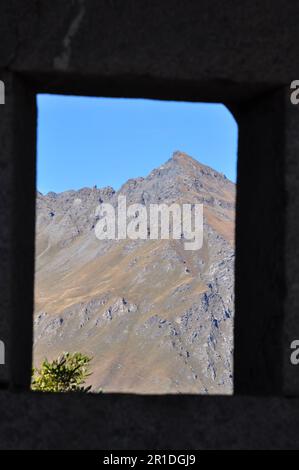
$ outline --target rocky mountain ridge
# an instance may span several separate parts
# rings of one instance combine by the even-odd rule
[[[49,359],[64,351],[80,351],[93,356],[91,383],[95,389],[101,388],[107,391],[146,393],[232,393],[232,366],[234,299],[234,233],[235,185],[223,175],[181,152],[175,152],[169,160],[145,177],[130,179],[117,192],[112,188],[88,188],[60,193],[37,194],[35,311],[34,330],[34,360],[37,365],[46,355]],[[147,205],[151,203],[202,203],[204,207],[204,243],[200,250],[187,252],[183,247],[183,240],[97,240],[94,229],[97,222],[96,207],[102,202],[109,202],[116,207],[118,195],[125,195],[129,204],[138,202]]]

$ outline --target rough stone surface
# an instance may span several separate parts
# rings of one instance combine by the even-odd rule
[[[0,234],[1,266],[0,273],[1,287],[0,292],[1,324],[0,338],[5,344],[6,366],[0,366],[0,384],[15,383],[16,387],[28,385],[30,381],[32,333],[33,288],[32,290],[34,261],[32,254],[34,250],[34,222],[35,206],[34,202],[35,192],[35,162],[34,158],[36,134],[35,107],[35,96],[31,89],[26,87],[21,79],[8,72],[3,72],[0,77],[5,83],[5,90],[6,94],[5,105],[0,105],[0,136],[1,140],[0,163],[0,182],[1,192],[0,205],[1,229]],[[27,281],[29,286],[24,286]]]
[[[45,395],[34,392],[34,396],[22,393],[14,394],[2,391],[0,407],[1,418],[0,425],[0,449],[102,449],[109,450],[138,449],[177,450],[226,449],[298,449],[299,404],[298,399],[239,397],[209,397],[174,395],[159,396],[117,395]]]
[[[299,206],[299,170],[298,161],[299,141],[298,137],[299,125],[299,107],[291,104],[287,94],[285,97],[285,105],[287,110],[285,123],[286,127],[285,132],[285,157],[284,178],[286,205],[284,234],[285,238],[285,252],[284,256],[285,270],[285,284],[287,289],[284,308],[285,313],[283,342],[284,346],[284,393],[288,395],[298,396],[299,392],[299,374],[298,367],[291,364],[290,359],[290,346],[293,340],[299,340],[299,322],[298,318],[299,312],[299,253],[298,234],[299,226],[298,222]]]
[[[286,111],[285,107],[286,91],[280,90],[272,94],[266,95],[257,102],[249,103],[242,107],[237,115],[239,126],[238,153],[238,177],[236,239],[236,312],[240,312],[240,317],[236,316],[235,345],[235,369],[244,368],[246,374],[237,374],[235,378],[235,388],[241,393],[252,393],[281,394],[284,380],[283,363],[283,351],[289,351],[289,346],[283,342],[284,301],[286,293],[286,285],[284,277],[284,225],[285,217],[284,212],[286,201],[283,177],[284,171],[285,136],[284,125]]]
[[[246,0],[238,4],[233,0],[226,1],[225,6],[221,0],[183,2],[179,0],[161,2],[157,0],[147,1],[88,1],[80,0],[65,3],[55,0],[50,3],[45,0],[20,2],[2,1],[0,15],[2,38],[0,53],[0,67],[26,74],[37,87],[45,91],[103,95],[163,97],[207,101],[238,101],[287,84],[298,75],[298,35],[297,14],[298,5],[280,0],[269,2],[254,2]]]

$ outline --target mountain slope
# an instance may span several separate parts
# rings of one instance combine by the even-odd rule
[[[231,393],[232,386],[234,236],[235,185],[224,176],[181,152],[176,152],[165,164],[154,170],[147,177],[128,180],[117,193],[111,188],[89,188],[57,194],[37,195],[35,311],[34,330],[34,361],[37,365],[46,356],[50,359],[65,350],[83,352],[93,356],[91,383],[95,389],[102,388],[106,391],[146,393]],[[183,240],[97,240],[94,229],[97,220],[95,209],[100,202],[109,202],[115,206],[119,194],[127,196],[127,203],[204,203],[204,246],[199,251],[185,251]]]

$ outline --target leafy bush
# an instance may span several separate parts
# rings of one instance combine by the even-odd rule
[[[53,392],[66,392],[75,391],[88,392],[92,386],[84,387],[87,377],[91,375],[88,370],[90,364],[91,358],[79,352],[71,353],[66,352],[50,363],[46,358],[43,362],[40,369],[37,368],[33,369],[31,389],[36,391]]]

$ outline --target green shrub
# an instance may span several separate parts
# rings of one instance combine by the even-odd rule
[[[91,374],[88,370],[90,364],[91,358],[79,352],[71,353],[66,352],[50,363],[46,358],[43,362],[40,369],[37,368],[33,369],[31,389],[36,391],[53,392],[66,392],[75,391],[88,392],[91,388],[91,386],[87,387],[84,386],[86,380]]]

